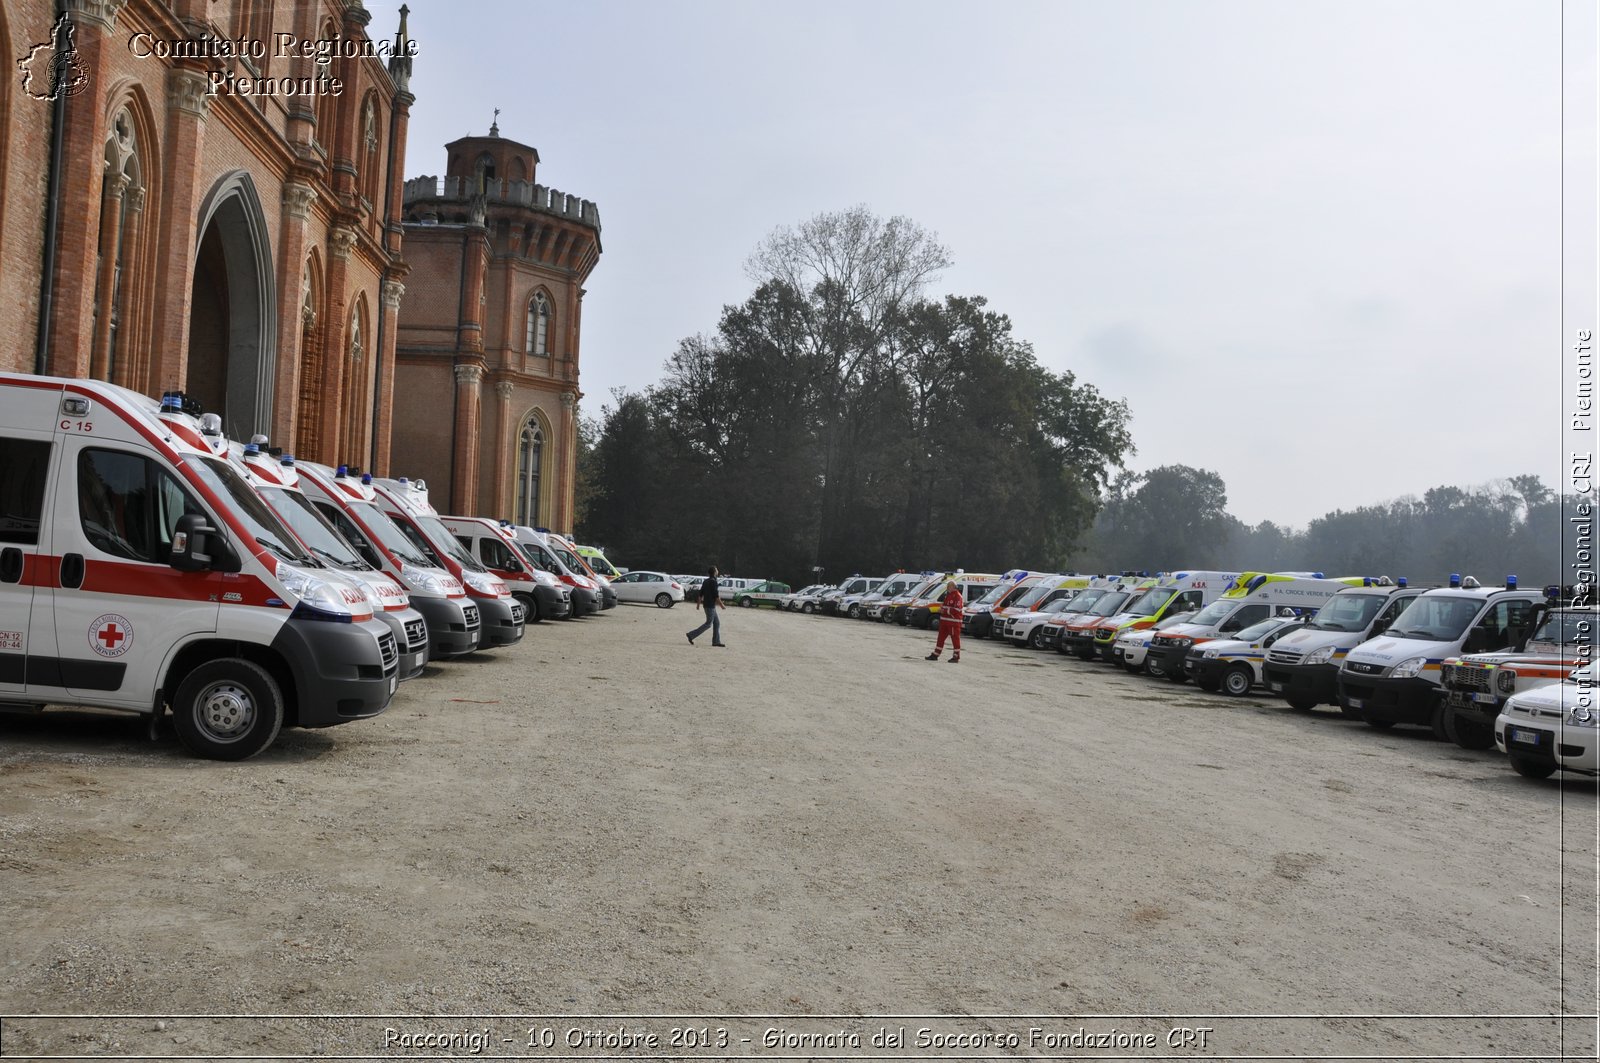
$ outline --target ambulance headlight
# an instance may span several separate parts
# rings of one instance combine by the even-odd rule
[[[1214,660],[1218,657],[1218,651],[1214,650],[1206,650],[1202,652],[1203,659]]]
[[[1495,681],[1496,686],[1500,693],[1508,695],[1514,691],[1517,677],[1513,670],[1502,668],[1496,670]]]
[[[1332,663],[1335,647],[1331,646],[1327,646],[1314,650],[1302,659],[1302,665],[1322,665]]]
[[[1586,704],[1579,704],[1567,717],[1567,725],[1593,728],[1600,725],[1600,717]]]
[[[354,606],[370,603],[370,597],[364,588],[334,583],[315,574],[280,562],[276,571],[277,580],[287,592],[299,600],[291,614],[297,618],[343,623],[352,623],[355,613]]]
[[[463,582],[472,590],[482,595],[490,597],[501,597],[508,593],[508,589],[503,582],[488,574],[464,569],[463,576]]]
[[[447,596],[448,592],[440,575],[410,565],[402,566],[402,577],[407,584],[419,591],[430,595]]]
[[[1394,666],[1390,673],[1391,678],[1403,679],[1414,678],[1418,676],[1426,663],[1426,658],[1420,656],[1405,660]]]
[[[551,574],[541,569],[535,568],[532,571],[533,578],[538,585],[545,586],[559,586],[559,581]]]

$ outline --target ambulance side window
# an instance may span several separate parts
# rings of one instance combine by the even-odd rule
[[[479,541],[479,559],[488,567],[505,571],[516,571],[521,569],[520,564],[516,563],[509,550],[503,543],[488,538],[484,538]]]
[[[179,518],[188,512],[204,516],[204,511],[168,472],[144,456],[118,451],[87,449],[80,453],[78,463],[80,522],[88,542],[102,552],[127,559],[166,565],[169,561],[172,535]]]
[[[37,545],[51,446],[48,442],[6,438],[0,437],[0,542]]]

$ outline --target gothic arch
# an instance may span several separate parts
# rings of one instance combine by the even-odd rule
[[[116,254],[119,277],[111,294],[100,293],[99,302],[113,304],[118,318],[114,332],[102,336],[91,363],[92,374],[141,391],[153,391],[155,382],[151,377],[153,320],[150,310],[155,301],[153,292],[159,253],[156,236],[161,230],[160,220],[162,148],[160,130],[144,87],[130,78],[113,84],[105,97],[106,171],[102,196],[117,173],[126,178],[120,217],[101,217],[100,255]],[[97,314],[111,311],[97,306]]]
[[[269,231],[254,182],[248,173],[240,169],[221,176],[201,202],[196,228],[198,233],[186,388],[208,408],[222,413],[226,433],[233,438],[246,438],[271,424],[276,362],[276,282]]]
[[[539,284],[528,294],[524,317],[522,349],[525,357],[549,358],[551,354],[551,341],[555,335],[554,295],[544,286]]]
[[[367,416],[373,405],[372,391],[375,381],[371,369],[375,361],[375,336],[366,292],[362,291],[355,297],[345,331],[344,350],[341,354],[343,378],[341,393],[344,406],[342,413],[343,432],[339,461],[364,465],[363,456],[369,452],[367,437]]]
[[[554,439],[549,418],[538,405],[527,410],[514,424],[513,436],[507,443],[515,456],[512,501],[515,523],[538,527],[552,519],[555,486],[554,465]]]
[[[318,327],[324,315],[326,303],[324,274],[318,249],[313,247],[302,266],[300,307],[301,321],[301,362],[295,424],[294,453],[307,456],[320,455],[321,427],[323,414],[321,401],[325,360],[323,341],[324,330]]]

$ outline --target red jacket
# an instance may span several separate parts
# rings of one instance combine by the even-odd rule
[[[958,625],[962,624],[964,617],[964,601],[958,587],[952,587],[940,602],[939,623],[953,623]]]

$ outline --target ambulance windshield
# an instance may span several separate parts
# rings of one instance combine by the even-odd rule
[[[1387,633],[1388,637],[1451,642],[1458,640],[1477,616],[1483,600],[1474,598],[1424,594],[1418,598],[1400,615]]]
[[[424,567],[432,567],[434,562],[409,539],[405,534],[375,503],[362,500],[349,503],[365,527],[390,555],[403,563]]]
[[[371,570],[353,549],[313,508],[303,494],[279,487],[263,486],[258,490],[272,508],[290,527],[303,543],[325,562],[335,567],[348,570]]]
[[[1131,592],[1109,592],[1091,607],[1088,611],[1088,615],[1103,617],[1113,615],[1131,596]]]
[[[1329,631],[1350,632],[1364,631],[1387,600],[1387,596],[1382,594],[1355,594],[1337,593],[1320,608],[1307,626],[1312,629]]]
[[[1141,617],[1153,615],[1167,605],[1175,593],[1171,588],[1153,588],[1146,592],[1128,610],[1132,615]]]
[[[250,485],[226,463],[218,459],[188,456],[183,459],[215,493],[232,503],[233,513],[249,530],[257,544],[265,547],[284,560],[297,564],[319,566],[319,562],[304,551],[297,540]]]
[[[438,545],[435,549],[440,549],[464,568],[476,572],[484,572],[488,571],[461,546],[459,540],[435,517],[429,514],[417,514],[414,519],[419,528]]]

